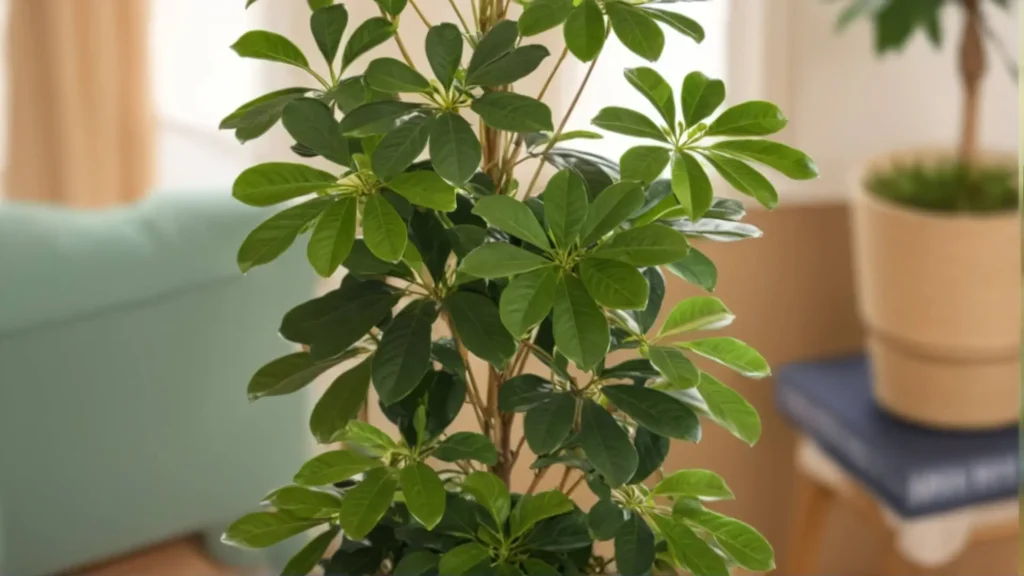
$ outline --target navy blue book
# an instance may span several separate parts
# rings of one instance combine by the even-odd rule
[[[968,505],[1017,497],[1019,468],[1017,427],[985,432],[938,431],[921,428],[895,419],[878,408],[871,394],[870,371],[865,357],[857,357],[793,364],[784,367],[778,372],[776,398],[780,411],[892,509],[903,517],[913,517],[955,509]]]

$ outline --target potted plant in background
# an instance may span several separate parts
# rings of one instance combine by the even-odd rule
[[[281,323],[281,336],[308,348],[270,362],[256,373],[247,389],[251,400],[293,393],[336,365],[347,367],[317,402],[308,424],[319,443],[346,445],[311,458],[288,485],[266,495],[266,509],[238,519],[223,536],[229,544],[260,549],[308,531],[318,532],[284,570],[303,575],[322,565],[328,574],[532,574],[688,572],[722,576],[734,566],[761,572],[774,568],[772,548],[751,526],[713,511],[709,503],[733,497],[723,478],[708,470],[661,470],[672,439],[697,442],[704,417],[753,445],[760,435],[760,420],[748,402],[691,361],[699,356],[755,379],[769,375],[769,366],[755,350],[735,339],[702,333],[729,325],[734,316],[720,300],[702,296],[677,303],[659,323],[665,289],[662,267],[689,280],[706,283],[713,265],[689,247],[689,238],[734,239],[757,235],[738,201],[714,198],[707,167],[770,209],[779,200],[770,182],[751,164],[761,164],[794,178],[814,178],[818,171],[806,154],[766,139],[788,124],[778,107],[766,102],[744,102],[715,115],[725,100],[724,83],[693,71],[675,88],[649,67],[627,69],[623,78],[651,102],[651,115],[610,105],[592,121],[598,128],[646,140],[617,162],[564,146],[573,139],[601,137],[594,132],[566,132],[543,100],[568,57],[594,68],[606,42],[618,41],[651,62],[661,57],[665,32],[703,39],[699,24],[656,1],[534,0],[512,21],[507,0],[450,3],[452,22],[430,21],[415,0],[378,0],[380,15],[356,24],[343,4],[310,0],[312,34],[327,66],[317,66],[287,38],[267,31],[248,32],[233,47],[240,55],[294,65],[310,73],[310,86],[286,88],[245,104],[222,123],[243,142],[261,136],[281,120],[301,157],[321,157],[338,166],[327,172],[299,162],[265,163],[245,171],[234,184],[234,197],[252,206],[289,205],[250,233],[237,257],[243,271],[271,262],[307,231],[309,262],[325,278],[341,267],[347,272],[338,289],[289,311]],[[539,95],[517,93],[511,85],[536,71],[550,52],[530,38],[553,28],[562,28],[565,42]],[[357,418],[372,386],[385,415],[399,431],[394,437]],[[402,41],[399,23],[429,28],[423,51]],[[480,429],[474,431],[449,429],[464,406]],[[582,511],[570,497],[587,488],[600,500]],[[528,486],[511,486],[515,465],[534,471]],[[403,58],[371,57],[385,41],[397,44]],[[560,169],[546,184],[539,181],[544,162]],[[599,541],[612,541],[613,557],[594,551]],[[555,490],[538,491],[544,477],[559,478]],[[368,59],[364,74],[352,74],[353,63]],[[516,419],[523,418],[524,437],[513,436]],[[539,164],[518,180],[527,158]],[[631,358],[612,363],[614,351],[626,351]],[[418,67],[412,53],[426,54],[427,66]]]
[[[854,180],[853,227],[860,313],[867,328],[876,399],[889,412],[922,425],[944,428],[985,428],[1012,425],[1019,420],[1020,338],[1020,238],[1016,154],[986,151],[979,148],[979,124],[982,82],[988,67],[985,38],[989,32],[981,0],[853,1],[840,16],[840,27],[863,15],[874,18],[878,54],[900,50],[920,30],[938,47],[945,37],[940,20],[947,5],[962,10],[964,23],[959,55],[963,94],[960,143],[955,150],[914,150],[898,152],[872,163]],[[991,0],[1005,10],[1011,0]]]

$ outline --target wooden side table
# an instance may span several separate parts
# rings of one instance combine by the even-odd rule
[[[930,515],[904,519],[889,508],[849,474],[843,467],[807,436],[799,438],[796,456],[795,508],[791,524],[787,565],[783,572],[789,576],[807,576],[819,574],[819,555],[830,512],[839,504],[848,504],[864,512],[872,520],[883,525],[890,535],[889,547],[878,573],[883,576],[906,576],[949,565],[964,553],[972,543],[1018,535],[1018,501],[1014,499],[976,505]]]

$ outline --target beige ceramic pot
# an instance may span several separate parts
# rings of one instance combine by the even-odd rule
[[[1020,219],[1016,212],[991,215],[928,212],[899,205],[866,191],[864,177],[893,164],[916,159],[935,161],[950,157],[950,153],[920,151],[893,155],[872,164],[855,181],[853,208],[854,257],[858,282],[858,305],[868,336],[868,350],[873,364],[875,397],[881,406],[896,416],[928,427],[960,429],[993,428],[1015,424],[1019,419],[1021,258]],[[1016,165],[1016,157],[993,155],[984,161]]]

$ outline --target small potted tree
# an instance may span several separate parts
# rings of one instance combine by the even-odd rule
[[[855,177],[853,200],[853,228],[860,314],[866,326],[877,401],[891,413],[922,425],[944,428],[984,428],[1011,425],[1019,419],[1020,338],[1019,303],[1020,240],[1016,154],[986,151],[979,148],[980,93],[988,64],[985,41],[989,32],[981,0],[925,0],[877,2],[854,0],[840,16],[840,27],[863,15],[874,19],[878,54],[900,51],[917,32],[923,32],[937,47],[944,40],[941,17],[947,6],[962,10],[964,25],[960,39],[959,66],[963,92],[960,140],[955,150],[914,150],[897,152],[873,162]],[[990,0],[1005,10],[1010,0]]]
[[[712,364],[758,379],[771,372],[757,351],[737,339],[707,334],[730,324],[734,316],[720,300],[706,295],[671,304],[660,314],[666,289],[662,269],[712,290],[716,276],[712,262],[689,245],[692,238],[732,241],[761,234],[742,220],[743,204],[714,197],[708,169],[770,209],[779,198],[756,164],[802,180],[818,175],[814,163],[800,151],[764,138],[782,130],[788,121],[773,103],[740,102],[716,115],[725,100],[725,83],[694,71],[672,84],[647,66],[625,70],[624,79],[651,102],[646,113],[609,105],[592,120],[597,128],[645,140],[616,161],[566,146],[575,138],[600,138],[596,132],[567,132],[545,103],[552,81],[570,57],[593,70],[606,43],[617,40],[646,61],[661,58],[666,32],[703,40],[701,26],[659,0],[532,0],[513,21],[508,0],[439,1],[451,22],[434,22],[418,0],[376,0],[381,14],[357,24],[340,2],[311,0],[311,30],[323,61],[318,66],[289,39],[268,31],[249,31],[233,47],[240,55],[295,66],[309,73],[310,85],[285,88],[243,105],[222,122],[242,141],[257,138],[280,122],[296,142],[293,153],[337,165],[325,171],[297,161],[260,164],[241,173],[232,190],[237,200],[253,206],[289,204],[246,237],[237,256],[242,271],[271,262],[306,232],[308,260],[324,278],[345,269],[339,288],[286,313],[280,335],[307,348],[259,368],[248,388],[249,399],[263,401],[298,391],[333,367],[343,370],[313,407],[309,427],[319,443],[345,445],[316,456],[295,472],[294,483],[268,493],[262,509],[232,523],[223,539],[233,545],[260,549],[308,531],[316,534],[283,570],[289,576],[322,569],[328,574],[522,574],[675,573],[724,576],[734,567],[763,573],[774,568],[772,548],[753,527],[714,511],[712,502],[733,497],[725,481],[711,470],[662,469],[671,440],[699,442],[703,422],[713,422],[753,445],[762,429],[754,408],[709,373]],[[538,94],[518,93],[512,85],[536,71],[549,54],[533,37],[555,28],[565,39]],[[396,435],[357,418],[372,389]],[[401,38],[405,25],[427,28],[425,46],[408,46]],[[590,490],[599,502],[585,511],[571,499],[576,490]],[[371,57],[385,42],[397,44],[402,58]],[[476,423],[473,431],[451,428],[460,411]],[[544,163],[559,170],[549,181],[539,181]],[[515,467],[530,474],[530,480],[513,486]],[[356,61],[368,62],[364,73],[352,73]],[[594,546],[609,540],[612,556]]]

